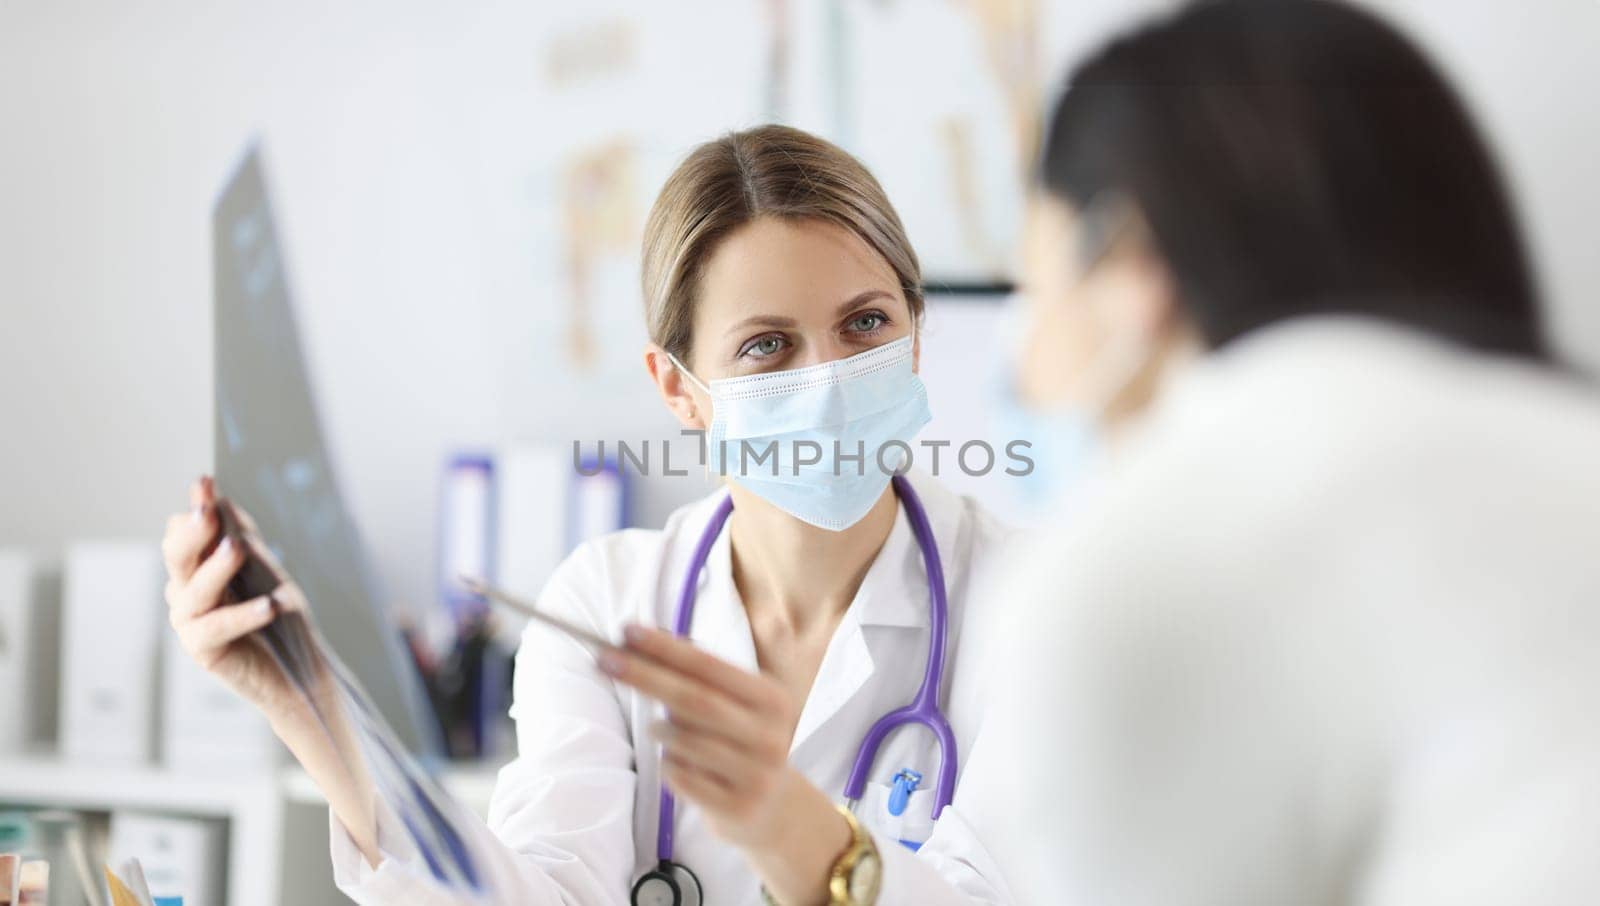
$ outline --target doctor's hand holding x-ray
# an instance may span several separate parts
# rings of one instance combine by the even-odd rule
[[[668,180],[647,222],[643,274],[650,343],[643,358],[654,389],[683,428],[704,431],[708,470],[728,477],[717,492],[674,513],[660,531],[629,530],[583,545],[561,565],[537,597],[537,609],[613,644],[595,652],[543,622],[530,622],[518,655],[513,708],[519,752],[499,775],[487,825],[465,828],[494,900],[522,904],[918,904],[1006,903],[1008,896],[989,855],[950,801],[967,777],[962,762],[989,698],[982,682],[988,608],[978,594],[1007,533],[974,502],[954,495],[925,473],[893,474],[930,412],[917,368],[923,303],[919,265],[895,213],[871,174],[839,148],[791,128],[762,127],[701,145]],[[335,881],[362,903],[474,903],[483,899],[434,882],[420,853],[365,777],[347,769],[338,734],[307,732],[294,705],[247,682],[239,689],[261,707],[330,801]],[[228,549],[202,556],[216,528],[184,516],[168,527],[174,610],[207,622],[175,622],[199,662],[224,673],[247,634],[274,618],[268,610],[215,607],[237,559]],[[778,462],[746,459],[774,442]]]
[[[328,665],[321,660],[317,647],[304,641],[314,630],[303,616],[310,610],[303,593],[277,562],[248,514],[217,498],[212,480],[203,477],[190,488],[190,510],[169,517],[162,547],[169,578],[165,590],[170,623],[183,649],[194,661],[267,715],[273,730],[319,784],[332,805],[354,827],[370,829],[374,827],[373,786],[333,684]],[[275,622],[285,628],[285,638],[303,640],[296,650],[307,669],[299,686],[285,671],[283,664],[256,631]],[[230,600],[228,585],[250,556],[276,580],[268,593],[249,600]],[[230,532],[224,525],[222,506],[227,506],[236,524]]]

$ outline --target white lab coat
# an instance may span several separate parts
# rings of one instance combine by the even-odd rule
[[[1020,564],[1008,598],[1027,603],[1003,634],[1012,653],[994,682],[1029,693],[995,698],[956,803],[995,857],[1018,903],[1087,906],[1592,904],[1600,900],[1600,405],[1593,386],[1529,366],[1476,356],[1367,319],[1315,318],[1263,330],[1188,368],[1063,532],[1039,543]],[[1018,775],[1019,757],[1049,769]]]
[[[660,765],[647,729],[660,707],[599,673],[586,650],[556,631],[531,623],[518,656],[512,714],[516,722],[520,756],[502,771],[492,799],[487,828],[475,828],[477,849],[493,856],[487,869],[506,902],[522,906],[623,904],[640,873],[655,866]],[[860,741],[876,718],[910,701],[923,675],[929,635],[929,592],[922,557],[903,510],[832,638],[799,720],[789,758],[818,788],[840,796]],[[939,751],[928,733],[906,729],[891,736],[882,748],[858,812],[884,856],[884,904],[924,904],[949,895],[964,903],[998,903],[1007,899],[990,857],[953,807],[934,825],[929,818]],[[724,491],[674,512],[662,531],[628,530],[582,546],[561,565],[539,597],[540,607],[615,639],[628,621],[669,627],[690,553]],[[981,653],[989,603],[972,594],[997,559],[1007,532],[969,499],[956,496],[929,477],[912,474],[938,543],[947,581],[950,630],[942,699],[963,759],[985,702]],[[459,902],[439,892],[389,815],[380,815],[379,844],[385,858],[374,871],[335,818],[331,823],[335,880],[346,894],[363,904],[422,904]],[[724,530],[710,554],[697,599],[692,636],[700,647],[746,670],[758,670],[751,629],[731,576],[729,536]],[[678,801],[675,857],[702,880],[707,904],[760,904],[759,881],[737,850],[715,839],[696,807]],[[885,797],[893,774],[909,766],[927,777],[899,819],[888,814]],[[900,838],[927,842],[918,855],[897,843]],[[969,778],[963,764],[957,788]]]

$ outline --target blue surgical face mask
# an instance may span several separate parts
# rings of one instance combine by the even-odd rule
[[[1105,416],[1113,401],[1129,384],[1151,356],[1147,345],[1137,341],[1113,342],[1086,366],[1075,400],[1043,406],[1022,400],[1018,391],[1013,363],[1007,361],[992,379],[990,395],[995,428],[1007,440],[1024,440],[1030,444],[1026,454],[1035,462],[1030,473],[1022,477],[1019,487],[1023,509],[1040,517],[1057,518],[1071,512],[1083,490],[1084,482],[1108,450]],[[1022,332],[1027,329],[1020,312],[1013,307],[1001,332],[1016,355],[1021,347]]]
[[[838,532],[861,520],[882,495],[893,473],[907,464],[912,439],[931,418],[924,385],[912,368],[912,341],[909,336],[848,358],[793,370],[702,382],[674,357],[668,356],[681,373],[709,396],[714,414],[706,436],[707,465],[785,512],[812,525]]]
[[[1007,374],[997,376],[992,383],[993,424],[999,436],[1009,441],[1020,440],[1030,444],[1025,454],[1034,462],[1031,471],[1020,477],[1016,494],[1028,512],[1043,515],[1053,512],[1070,500],[1077,485],[1090,468],[1103,446],[1102,433],[1096,414],[1083,406],[1070,405],[1044,410],[1025,402],[1019,397],[1014,379]]]

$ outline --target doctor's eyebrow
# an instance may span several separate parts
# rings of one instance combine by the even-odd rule
[[[763,327],[772,328],[795,327],[798,322],[792,318],[770,315],[756,315],[737,322],[728,328],[726,335],[738,334],[752,327]]]
[[[756,315],[741,320],[730,326],[726,332],[726,336],[741,333],[753,327],[772,328],[793,328],[799,323],[793,318],[771,315]],[[894,294],[882,289],[869,289],[856,294],[836,308],[836,317],[841,319],[849,315],[857,308],[876,299],[892,299]]]
[[[850,314],[857,308],[871,301],[879,299],[893,299],[893,294],[883,289],[869,289],[859,293],[837,307],[837,317],[842,319]]]

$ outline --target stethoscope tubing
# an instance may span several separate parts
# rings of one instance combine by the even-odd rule
[[[721,500],[696,545],[681,588],[675,611],[673,631],[679,638],[688,638],[700,573],[709,557],[709,553],[733,510],[731,494]],[[663,782],[660,791],[660,806],[657,842],[657,857],[662,862],[672,862],[675,821],[675,799]]]
[[[895,475],[893,482],[923,556],[930,594],[930,629],[929,650],[922,682],[911,704],[884,715],[869,729],[861,744],[844,790],[844,798],[853,805],[859,800],[879,748],[891,731],[908,724],[921,724],[936,736],[940,751],[940,770],[935,783],[932,816],[935,820],[952,800],[957,767],[954,734],[938,703],[942,682],[947,643],[948,605],[942,560],[924,506],[903,475]]]

